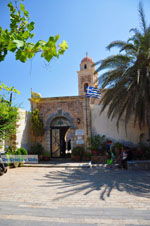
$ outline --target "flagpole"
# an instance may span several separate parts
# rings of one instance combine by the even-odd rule
[[[85,111],[86,121],[85,119],[86,125],[86,144],[85,142],[86,146],[87,149],[87,97],[85,95]]]
[[[86,99],[94,97],[92,98],[100,98],[100,94],[101,94],[98,88],[93,87],[89,86],[91,87],[87,87],[86,91],[85,100],[86,120],[86,137],[88,138],[89,133],[87,132],[90,132],[90,137],[92,134],[92,128],[90,131],[89,128],[91,128],[92,124],[92,119],[91,115],[90,102],[91,102],[89,99],[89,115],[88,114],[88,100]],[[89,121],[88,122],[88,117],[89,117]],[[88,125],[89,122],[89,127]],[[87,145],[87,142],[86,143]]]
[[[87,145],[88,131],[88,114],[87,109],[88,111],[87,107],[88,108],[87,104],[87,100],[88,100],[87,96],[85,96],[85,104],[86,118],[86,147],[87,149]]]

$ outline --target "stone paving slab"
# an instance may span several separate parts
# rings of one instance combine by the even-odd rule
[[[73,162],[59,163],[61,162],[46,162],[46,163],[30,164],[24,164],[23,167],[38,167],[53,168],[51,167],[60,168],[82,168],[86,167],[84,168],[89,168],[91,167],[89,163],[85,163]],[[96,166],[100,166],[100,164],[98,165],[99,164],[95,165]],[[94,165],[92,166],[94,167]]]
[[[125,170],[101,168],[66,168],[25,167],[19,168],[9,169],[7,174],[0,177],[0,225],[56,225],[54,226],[63,225],[81,226],[102,225],[150,225],[150,172],[142,170]]]
[[[20,216],[23,215],[27,216],[27,217],[32,215],[33,216],[45,217],[47,218],[49,217],[54,218],[75,218],[79,219],[83,218],[83,217],[87,219],[89,218],[96,219],[100,218],[102,219],[106,219],[110,218],[114,220],[118,219],[119,220],[127,220],[125,219],[132,220],[140,220],[142,215],[143,220],[148,220],[150,223],[150,211],[148,210],[139,210],[128,208],[101,208],[96,207],[98,208],[70,207],[59,207],[55,208],[51,207],[43,207],[41,208],[34,206],[34,208],[29,205],[24,205],[24,203],[6,202],[1,202],[0,213],[2,215],[7,215],[9,212],[9,216],[12,215],[16,215]]]
[[[51,222],[45,221],[33,221],[25,220],[23,221],[22,219],[21,224],[21,226],[49,226],[47,225],[54,226],[97,226],[97,224],[84,224],[68,223]],[[1,219],[0,225],[5,226],[20,226],[20,220],[16,219],[18,220],[3,220]]]
[[[41,162],[37,164],[27,164],[27,163],[22,166],[25,167],[38,167],[53,168],[53,167],[56,168],[103,168],[101,169],[108,168],[117,168],[118,165],[116,164],[111,165],[105,164],[96,164],[89,162],[63,162],[61,163],[60,161],[56,161],[52,160],[54,161],[42,162]]]

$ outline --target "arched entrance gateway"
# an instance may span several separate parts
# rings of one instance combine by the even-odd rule
[[[53,119],[50,125],[50,142],[51,156],[52,158],[56,158],[71,157],[71,132],[70,134],[71,129],[71,125],[68,119],[64,117],[58,117],[54,119]]]

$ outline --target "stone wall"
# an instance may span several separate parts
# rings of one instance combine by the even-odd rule
[[[52,121],[56,118],[63,117],[67,119],[70,124],[71,128],[71,132],[74,132],[74,136],[72,140],[73,142],[73,146],[76,146],[76,140],[77,138],[75,134],[76,133],[75,131],[79,129],[80,130],[84,130],[84,134],[83,139],[86,146],[87,138],[89,136],[90,136],[91,129],[90,120],[90,112],[89,101],[83,96],[72,96],[68,97],[64,97],[44,98],[40,98],[40,99],[37,103],[30,100],[33,109],[38,108],[40,112],[40,115],[43,120],[44,124],[45,132],[43,137],[37,138],[37,142],[40,142],[44,147],[46,151],[50,151],[50,126]]]
[[[30,147],[30,113],[22,109],[18,109],[19,113],[19,121],[17,123],[16,140],[16,148],[23,147],[27,149],[31,148]]]
[[[119,130],[117,130],[116,123],[116,119],[111,120],[107,118],[107,110],[106,108],[102,114],[100,114],[101,109],[101,105],[93,104],[91,104],[91,111],[92,129],[93,133],[103,134],[110,138],[120,141],[128,143],[132,143],[136,144],[139,143],[140,139],[143,139],[140,141],[146,141],[148,138],[148,128],[144,128],[141,130],[137,127],[139,126],[134,127],[133,119],[132,121],[131,119],[127,126],[127,131],[126,133],[125,126],[123,118],[120,122]]]
[[[0,152],[3,152],[4,150],[5,143],[6,142],[2,141],[0,143]]]

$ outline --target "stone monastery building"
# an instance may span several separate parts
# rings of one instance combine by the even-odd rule
[[[36,142],[41,143],[43,146],[46,152],[50,152],[51,157],[64,157],[68,145],[72,148],[78,145],[82,145],[87,146],[87,138],[94,134],[106,135],[109,139],[116,140],[120,142],[137,144],[141,136],[144,140],[148,139],[148,133],[145,127],[144,131],[139,131],[138,126],[136,129],[133,125],[133,121],[130,121],[127,127],[127,133],[126,133],[123,118],[119,126],[119,130],[117,130],[116,123],[115,119],[111,121],[107,117],[107,109],[100,115],[101,105],[99,103],[99,99],[89,98],[85,96],[87,86],[92,86],[97,87],[98,83],[98,74],[94,74],[95,68],[92,66],[94,62],[90,57],[86,57],[82,59],[80,64],[80,68],[78,72],[78,96],[56,97],[52,97],[44,98],[42,97],[38,98],[38,101],[35,101],[36,97],[32,96],[30,100],[31,104],[31,110],[39,109],[40,115],[43,121],[44,125],[44,136],[36,138]],[[22,116],[22,121],[20,126],[18,129],[18,146],[23,146],[27,148],[30,142],[31,146],[35,141],[35,137],[33,137],[30,131],[30,127],[25,123],[26,117],[24,114],[24,119]],[[31,134],[29,138],[27,134]]]

